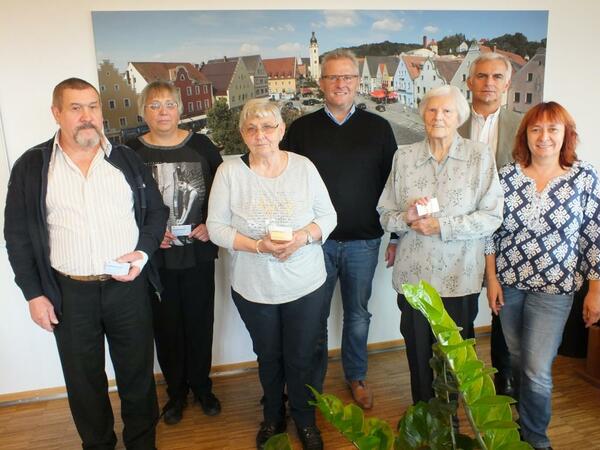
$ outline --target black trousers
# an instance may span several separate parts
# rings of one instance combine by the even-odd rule
[[[108,385],[105,370],[105,337],[108,343],[121,401],[121,414],[124,424],[123,439],[127,449],[155,449],[155,428],[158,415],[158,407],[153,372],[154,356],[151,307],[147,292],[147,281],[144,273],[132,282],[125,283],[112,280],[101,282],[81,282],[57,274],[62,296],[64,310],[54,331],[66,385],[71,412],[85,449],[114,449],[117,440],[113,429],[114,419],[108,394]]]
[[[209,376],[211,368],[213,335],[215,282],[214,277],[214,261],[199,263],[196,267],[180,270],[160,269],[160,277],[164,288],[160,299],[153,294],[154,333],[158,360],[167,384],[167,393],[171,399],[185,399],[190,388],[197,398],[212,391],[212,383]]]
[[[320,319],[326,298],[323,285],[311,293],[297,300],[282,304],[265,304],[250,302],[232,289],[232,297],[252,339],[253,349],[258,358],[259,376],[264,393],[263,415],[265,421],[278,422],[285,420],[285,405],[283,399],[284,389],[286,385],[292,417],[299,428],[315,424],[314,408],[307,403],[314,398],[306,386],[312,382],[313,372],[317,362],[316,346],[321,332]]]
[[[498,370],[496,375],[505,379],[510,379],[512,376],[512,369],[510,360],[510,356],[504,336],[499,316],[492,314],[491,329],[491,358],[492,366]]]
[[[401,313],[400,330],[404,338],[409,366],[411,383],[411,391],[414,405],[419,401],[426,402],[434,396],[434,392],[432,388],[433,372],[429,365],[429,361],[432,356],[432,346],[436,341],[429,324],[421,312],[412,308],[403,295],[399,294],[397,300]],[[474,337],[474,321],[478,312],[478,293],[459,297],[441,297],[448,313],[458,326],[462,327],[461,336],[465,339]]]

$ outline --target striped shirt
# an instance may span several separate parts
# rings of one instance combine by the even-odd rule
[[[108,141],[97,152],[85,176],[67,154],[61,149],[57,133],[54,142],[54,149],[49,165],[46,205],[49,236],[51,266],[56,270],[69,275],[99,275],[104,273],[104,264],[134,250],[138,240],[139,232],[135,219],[133,194],[124,174],[104,158],[110,154],[112,147]]]

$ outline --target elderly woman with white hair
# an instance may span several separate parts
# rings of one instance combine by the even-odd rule
[[[487,145],[459,137],[457,129],[469,117],[469,105],[457,87],[447,85],[430,90],[424,97],[420,105],[420,113],[425,126],[426,136],[424,141],[409,145],[400,146],[394,156],[392,169],[378,204],[381,223],[385,230],[400,235],[393,270],[393,285],[398,294],[398,303],[401,313],[400,330],[405,340],[411,378],[412,402],[427,401],[433,397],[433,375],[429,365],[434,339],[427,322],[420,312],[412,309],[402,294],[402,283],[418,283],[420,279],[430,282],[440,293],[447,311],[461,329],[464,338],[474,337],[474,320],[478,311],[478,297],[481,290],[485,267],[484,250],[486,237],[491,235],[502,223],[503,194],[499,181],[494,157]]]
[[[240,158],[230,159],[220,166],[215,177],[209,201],[207,226],[211,240],[231,252],[231,286],[232,298],[250,334],[258,358],[259,376],[264,393],[263,420],[256,437],[257,448],[261,449],[271,435],[283,432],[286,428],[284,390],[286,385],[293,419],[304,449],[318,450],[324,446],[315,422],[314,408],[308,404],[312,396],[305,385],[311,383],[317,342],[321,331],[320,320],[326,301],[324,286],[326,271],[321,245],[335,227],[337,217],[326,188],[314,165],[305,157],[278,148],[286,127],[277,106],[265,99],[254,99],[247,102],[240,115],[240,132],[250,152]]]

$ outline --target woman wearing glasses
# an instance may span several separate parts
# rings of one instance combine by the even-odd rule
[[[278,149],[285,130],[278,107],[264,99],[254,99],[247,102],[240,115],[240,132],[250,152],[240,158],[228,160],[217,171],[210,196],[207,226],[212,241],[230,251],[232,259],[231,272],[232,297],[252,339],[254,352],[258,355],[259,375],[264,392],[263,421],[256,437],[257,448],[261,449],[270,436],[286,430],[284,394],[286,384],[293,419],[304,449],[319,449],[323,447],[320,433],[315,424],[314,408],[308,405],[311,395],[305,385],[310,382],[315,361],[315,349],[320,330],[320,318],[325,302],[323,287],[326,277],[325,265],[321,244],[336,226],[336,214],[325,186],[313,164],[306,157]]]
[[[139,109],[149,128],[149,132],[128,143],[151,168],[165,203],[171,210],[160,252],[156,253],[153,261],[158,268],[164,289],[160,296],[153,295],[155,339],[158,359],[166,382],[169,400],[163,409],[165,424],[177,424],[182,418],[182,412],[187,403],[187,395],[190,388],[206,415],[216,415],[221,411],[220,403],[212,392],[212,385],[209,375],[211,367],[214,311],[214,263],[218,248],[210,242],[205,224],[210,187],[215,173],[222,160],[218,150],[206,136],[178,128],[182,106],[179,89],[169,82],[157,81],[146,86],[139,99]]]

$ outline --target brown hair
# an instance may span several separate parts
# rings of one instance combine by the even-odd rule
[[[64,80],[55,86],[52,97],[52,106],[60,109],[62,105],[62,100],[63,92],[67,89],[82,90],[89,89],[93,89],[100,98],[100,95],[97,89],[91,84],[83,79],[73,77]]]
[[[541,102],[529,110],[522,119],[520,126],[515,138],[515,144],[512,155],[514,160],[524,167],[528,167],[531,163],[531,154],[528,143],[527,132],[527,128],[541,121],[547,121],[555,123],[562,123],[565,128],[565,132],[563,144],[560,151],[559,159],[559,163],[562,168],[571,167],[577,159],[576,149],[578,142],[578,136],[575,123],[572,117],[563,106],[553,101],[548,102]]]

